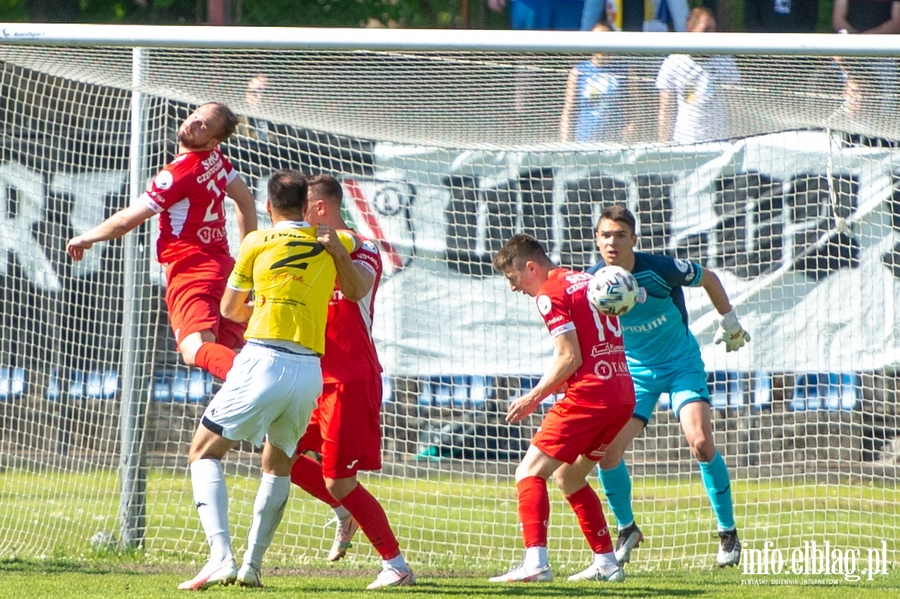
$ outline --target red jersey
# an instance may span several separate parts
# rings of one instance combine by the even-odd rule
[[[324,383],[348,382],[359,380],[380,374],[382,370],[377,354],[372,334],[375,298],[382,274],[383,268],[378,248],[371,240],[362,239],[362,243],[358,249],[351,253],[352,262],[361,264],[374,273],[375,277],[374,283],[367,296],[357,302],[348,301],[336,286],[328,310],[326,333],[325,353],[321,360]]]
[[[160,234],[157,244],[157,255],[160,263],[165,264],[195,252],[229,254],[226,230],[226,215],[224,202],[226,186],[237,177],[237,173],[224,155],[216,148],[209,151],[181,153],[157,174],[150,186],[141,198],[151,209],[160,215],[159,222]]]
[[[536,297],[536,304],[553,338],[570,331],[576,331],[583,363],[568,380],[568,389],[566,395],[577,403],[606,404],[634,402],[633,383],[626,363],[622,331],[618,318],[600,314],[591,305],[586,295],[591,275],[562,268],[551,270],[548,280],[543,283]]]

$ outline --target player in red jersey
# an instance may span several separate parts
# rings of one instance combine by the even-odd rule
[[[234,360],[235,350],[242,345],[246,325],[220,317],[219,304],[234,263],[228,249],[224,200],[227,194],[236,204],[238,225],[241,238],[258,227],[255,200],[249,189],[217,146],[235,131],[238,119],[226,105],[212,102],[199,106],[178,129],[179,151],[177,157],[157,174],[150,186],[132,205],[117,212],[95,227],[69,240],[66,251],[74,261],[81,260],[84,252],[98,242],[119,238],[158,213],[160,233],[157,245],[157,258],[166,268],[167,285],[165,299],[178,348],[187,366],[196,365],[224,380]]]
[[[634,386],[626,364],[621,329],[617,318],[602,315],[593,308],[585,295],[591,275],[558,267],[548,257],[539,242],[531,236],[520,234],[512,237],[493,259],[494,268],[505,275],[512,291],[519,291],[536,298],[536,305],[548,328],[556,350],[552,365],[533,389],[510,403],[505,421],[512,423],[521,421],[535,410],[542,400],[564,387],[566,393],[546,414],[516,472],[519,517],[526,549],[524,561],[505,574],[491,578],[490,582],[549,582],[553,577],[547,555],[547,529],[550,513],[547,480],[551,475],[568,501],[594,554],[594,561],[586,570],[570,576],[569,580],[623,581],[624,572],[616,561],[610,536],[599,498],[587,481],[587,475],[594,470],[610,443],[630,418],[635,405]]]
[[[382,571],[368,589],[414,584],[414,576],[403,556],[382,506],[357,479],[357,472],[381,469],[381,441],[380,412],[382,395],[381,368],[372,336],[375,297],[383,269],[379,251],[373,242],[366,240],[351,254],[337,248],[333,255],[338,272],[337,283],[328,311],[325,353],[322,359],[323,390],[304,437],[300,440],[290,479],[306,491],[335,509],[337,524],[335,540],[329,555],[331,562],[344,557],[356,529],[361,528],[382,558]],[[308,208],[306,219],[311,225],[326,224],[337,230],[350,229],[340,214],[343,191],[340,183],[327,174],[308,178]],[[311,451],[321,454],[321,463],[303,454]]]

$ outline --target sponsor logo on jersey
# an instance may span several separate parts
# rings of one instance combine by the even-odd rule
[[[691,268],[690,263],[684,260],[680,259],[674,259],[674,263],[676,267],[680,272],[687,273]]]
[[[646,302],[648,298],[648,294],[645,288],[644,287],[640,287],[638,291],[637,299],[637,303],[644,303]]]
[[[661,316],[647,323],[643,323],[639,325],[627,326],[623,326],[624,331],[637,333],[644,332],[650,332],[662,326],[667,322],[667,317],[664,315]]]
[[[197,237],[202,243],[209,244],[227,239],[227,233],[223,228],[203,227],[197,231]]]
[[[157,189],[162,190],[166,190],[170,188],[174,181],[172,173],[168,170],[163,170],[159,172],[154,180],[154,184]]]
[[[542,295],[537,298],[536,303],[539,311],[541,315],[546,315],[550,312],[551,308],[551,301],[548,295]]]

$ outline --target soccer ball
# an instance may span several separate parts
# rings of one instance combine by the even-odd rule
[[[112,532],[105,531],[99,531],[92,536],[89,542],[92,548],[96,550],[109,550],[115,547],[116,543],[116,539]]]
[[[610,316],[620,316],[628,312],[636,303],[639,291],[639,286],[633,275],[627,270],[619,266],[607,265],[597,271],[589,283],[587,294],[588,299],[595,309],[601,313]]]

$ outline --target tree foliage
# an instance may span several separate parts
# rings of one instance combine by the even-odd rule
[[[462,21],[460,10],[463,0],[227,0],[233,24],[252,26],[287,26],[354,27],[369,25],[440,28],[459,27]],[[207,0],[0,0],[0,21],[121,23],[126,24],[201,24],[207,21]],[[485,0],[469,0],[469,8],[473,18],[473,25],[483,25]],[[488,26],[503,26],[506,22],[502,15],[488,14]]]

